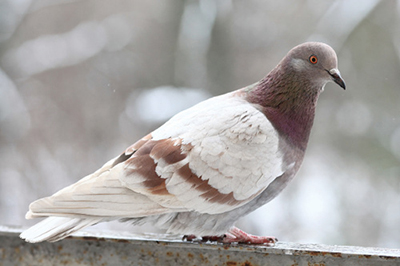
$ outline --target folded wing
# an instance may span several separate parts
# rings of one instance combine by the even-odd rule
[[[48,197],[33,202],[27,215],[27,219],[43,216],[58,216],[69,217],[69,225],[64,228],[68,234],[81,228],[101,221],[122,218],[131,218],[175,212],[185,212],[192,211],[211,214],[227,212],[245,204],[261,193],[274,179],[282,174],[282,156],[279,152],[279,136],[265,116],[252,105],[232,92],[221,96],[212,98],[176,115],[165,124],[130,147],[118,157],[111,160],[94,173]],[[59,226],[61,220],[51,220],[51,224]]]

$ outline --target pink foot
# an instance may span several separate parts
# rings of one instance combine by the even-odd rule
[[[234,242],[250,244],[254,244],[258,245],[263,244],[271,245],[275,244],[278,240],[278,239],[274,237],[264,236],[257,236],[245,233],[245,232],[241,230],[236,227],[232,227],[225,236],[222,241],[224,243],[234,243]]]
[[[269,245],[273,245],[279,240],[275,237],[261,236],[257,236],[248,234],[241,230],[236,227],[232,227],[225,235],[221,236],[203,236],[200,241],[195,235],[185,235],[182,240],[186,241],[215,242],[223,243],[227,244],[234,243],[251,244],[260,245],[264,244]]]

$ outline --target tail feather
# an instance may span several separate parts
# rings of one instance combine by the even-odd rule
[[[57,217],[49,217],[44,220],[33,226],[21,233],[20,237],[28,242],[35,243],[43,241],[48,241],[52,242],[60,240],[81,229],[95,224],[100,222],[104,219],[100,218],[79,218]]]

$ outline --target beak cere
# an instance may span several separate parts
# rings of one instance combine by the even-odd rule
[[[335,68],[332,69],[328,71],[327,71],[330,75],[332,78],[332,80],[345,90],[346,88],[345,82],[344,81],[340,74],[339,70]]]

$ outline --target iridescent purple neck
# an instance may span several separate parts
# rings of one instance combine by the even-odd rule
[[[320,92],[320,88],[313,88],[307,80],[301,78],[289,71],[283,71],[278,67],[273,70],[262,80],[247,90],[246,96],[248,101],[257,105],[280,134],[284,138],[294,145],[304,150],[306,149],[308,140],[313,122],[315,113],[316,103]]]

